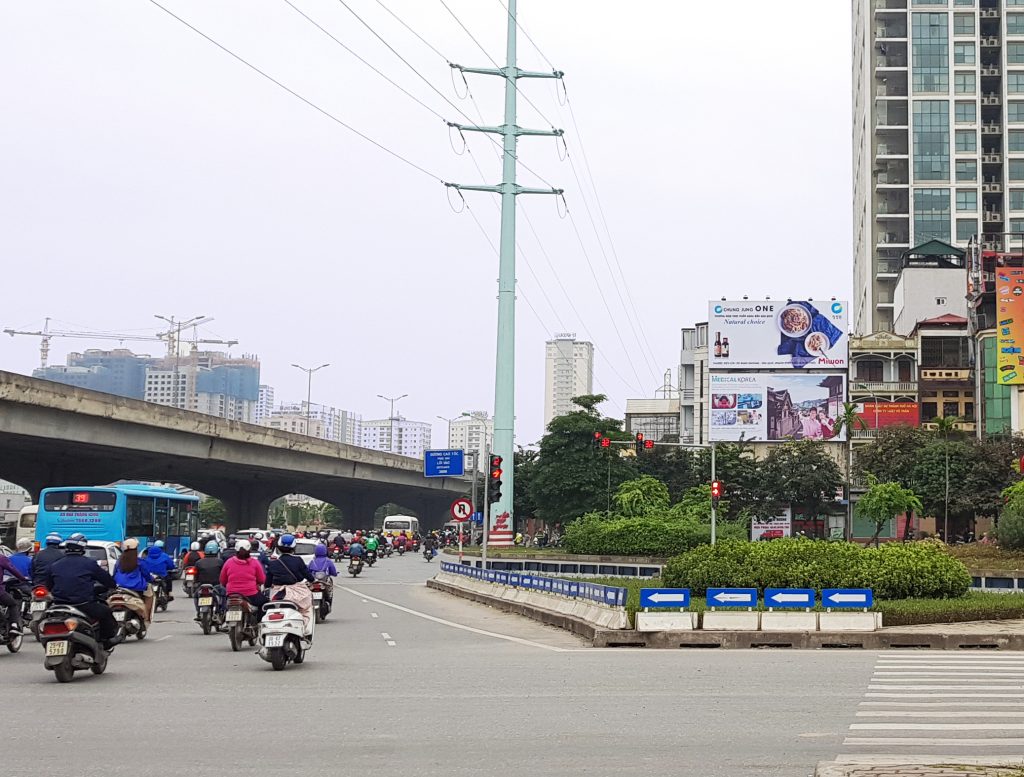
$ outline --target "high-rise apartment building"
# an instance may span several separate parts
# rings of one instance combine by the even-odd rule
[[[264,417],[261,422],[265,426],[286,431],[313,436],[318,438],[351,445],[362,445],[362,427],[361,416],[352,412],[324,406],[313,403],[307,406],[306,401],[298,403],[285,403]]]
[[[258,388],[258,394],[254,412],[253,423],[260,424],[273,412],[275,395],[274,388],[265,384],[260,384]]]
[[[65,365],[52,365],[34,370],[33,377],[39,378],[134,399],[144,399],[147,368],[160,360],[148,355],[138,355],[127,349],[116,349],[110,350],[90,349],[82,353],[69,353]]]
[[[146,401],[244,422],[252,422],[259,394],[259,380],[260,362],[253,356],[232,357],[220,352],[195,352],[179,358],[166,357],[146,370],[145,392],[142,398]]]
[[[593,344],[585,341],[577,341],[574,333],[557,333],[553,340],[547,341],[545,359],[544,420],[545,427],[554,418],[570,412],[575,409],[571,402],[572,398],[593,393]]]
[[[448,448],[463,449],[467,457],[466,465],[469,469],[473,463],[471,456],[475,454],[478,468],[486,467],[486,456],[488,446],[493,442],[494,422],[485,411],[475,411],[453,421],[449,424],[449,431]]]
[[[422,458],[424,453],[431,445],[432,428],[430,423],[409,420],[396,414],[396,417],[363,422],[361,431],[362,447],[394,453],[415,458]]]
[[[892,332],[896,289],[907,249],[935,240],[965,248],[973,234],[1024,231],[1024,7],[1019,0],[855,0],[853,13],[854,169],[854,332],[861,335],[876,331]]]
[[[706,321],[691,327],[686,327],[681,330],[681,349],[678,376],[679,398],[679,441],[686,444],[707,444],[709,427],[708,411],[709,370],[708,325]]]

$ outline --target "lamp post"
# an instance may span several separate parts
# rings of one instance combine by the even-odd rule
[[[312,436],[310,432],[311,406],[311,386],[312,374],[331,365],[326,363],[313,368],[307,368],[293,363],[291,366],[301,370],[307,374],[307,392],[306,415],[306,436]]]
[[[443,417],[444,416],[437,415],[436,417],[440,420],[447,422],[447,444],[450,449],[452,444],[451,439],[451,425],[453,421],[458,420],[462,415],[451,418]]]
[[[394,423],[395,419],[394,412],[394,406],[396,402],[404,398],[408,397],[408,394],[404,394],[397,397],[389,397],[378,394],[377,397],[389,402],[390,403],[389,422],[389,452],[394,452]]]
[[[179,408],[179,387],[178,382],[180,355],[180,336],[182,329],[205,321],[206,316],[200,315],[184,321],[176,321],[173,316],[169,317],[154,314],[154,317],[166,322],[171,326],[167,336],[172,339],[172,343],[175,359],[174,364],[172,397],[175,408]]]

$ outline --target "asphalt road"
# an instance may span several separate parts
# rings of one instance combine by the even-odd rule
[[[422,582],[438,568],[412,555],[384,560],[356,580],[341,580],[332,617],[319,627],[306,663],[277,673],[251,652],[232,653],[225,635],[203,636],[192,620],[191,603],[179,597],[154,624],[146,641],[118,646],[103,677],[78,672],[73,683],[61,686],[43,667],[40,646],[29,640],[18,656],[0,651],[0,682],[5,740],[3,774],[137,777],[140,769],[183,770],[191,777],[294,773],[306,776],[364,774],[461,777],[515,773],[533,776],[668,774],[707,777],[809,777],[818,761],[833,759],[841,752],[878,655],[864,652],[594,650],[564,632],[427,589]]]

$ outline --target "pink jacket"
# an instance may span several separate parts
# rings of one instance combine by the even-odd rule
[[[227,594],[240,594],[244,596],[252,596],[258,593],[267,578],[259,559],[252,557],[243,560],[234,555],[226,561],[221,571],[220,582],[225,588]]]

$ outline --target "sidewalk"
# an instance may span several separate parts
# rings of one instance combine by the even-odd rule
[[[1017,766],[1009,766],[987,765],[983,763],[971,764],[942,763],[928,764],[844,764],[832,762],[821,762],[815,772],[815,777],[1024,777],[1024,768]],[[985,761],[997,759],[962,759],[966,760]]]

